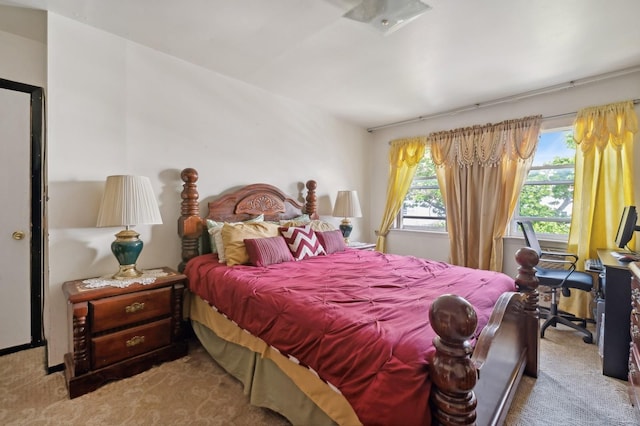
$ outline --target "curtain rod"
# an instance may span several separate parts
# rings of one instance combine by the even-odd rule
[[[553,93],[558,91],[601,81],[629,74],[640,71],[640,66],[634,67],[577,80],[573,80],[567,83],[560,84],[522,93],[515,95],[496,99],[491,101],[474,104],[459,108],[453,109],[438,113],[431,114],[367,128],[369,133],[382,129],[417,122],[424,121],[444,116],[453,115],[482,108],[520,100],[544,94]],[[568,113],[547,117],[543,117],[543,119],[557,118],[570,115],[576,113]],[[634,104],[638,104],[638,99],[634,99]]]
[[[575,115],[577,114],[577,110],[573,112],[565,113],[547,116],[543,116],[541,119],[546,120],[565,117]],[[640,104],[640,98],[639,98],[631,100],[635,106],[636,105]]]
[[[543,121],[553,119],[577,115],[577,111],[573,111],[575,112],[564,113],[547,116],[543,116],[542,119]],[[638,98],[632,100],[633,104],[636,105],[640,104],[640,98]],[[389,141],[389,145],[391,145],[392,141]]]

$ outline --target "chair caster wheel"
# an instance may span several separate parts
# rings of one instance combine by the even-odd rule
[[[584,343],[590,344],[593,343],[593,339],[592,336],[584,336],[583,339]]]

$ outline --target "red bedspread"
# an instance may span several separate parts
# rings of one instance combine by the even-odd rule
[[[502,293],[516,290],[513,279],[503,274],[454,266],[412,257],[384,254],[371,251],[348,250],[340,253],[264,267],[239,265],[231,267],[218,263],[216,255],[202,255],[190,261],[186,269],[190,290],[208,301],[240,326],[284,353],[293,356],[303,364],[315,370],[319,376],[339,389],[351,404],[361,421],[367,425],[423,425],[431,423],[428,405],[430,386],[427,370],[427,358],[433,350],[432,341],[435,335],[429,323],[428,314],[432,300],[443,294],[452,293],[465,297],[474,307],[478,315],[478,333],[487,322],[494,304]]]

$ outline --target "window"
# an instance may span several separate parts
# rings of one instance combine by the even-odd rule
[[[568,236],[573,203],[573,194],[575,171],[575,151],[576,147],[571,127],[544,131],[539,135],[539,141],[533,163],[520,195],[509,230],[510,235],[521,235],[516,223],[517,220],[531,220],[537,233],[541,235],[561,237]],[[446,211],[435,173],[435,166],[427,149],[424,157],[418,166],[414,179],[405,199],[402,209],[398,217],[396,227],[400,229],[420,230],[446,232]]]
[[[444,202],[438,184],[435,171],[435,166],[427,149],[423,158],[418,165],[413,181],[405,199],[400,214],[399,214],[397,227],[403,229],[409,229],[433,231],[438,231],[442,232],[446,231],[446,218]]]
[[[575,169],[575,151],[576,147],[572,129],[556,129],[541,132],[533,164],[520,195],[512,223],[512,233],[519,233],[515,225],[515,220],[532,220],[536,233],[551,236],[568,236],[572,212]]]

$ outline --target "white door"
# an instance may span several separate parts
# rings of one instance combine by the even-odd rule
[[[31,305],[30,301],[31,289],[30,269],[31,177],[30,155],[31,147],[30,94],[12,90],[0,89],[0,196],[2,201],[0,209],[0,350],[31,343]]]

